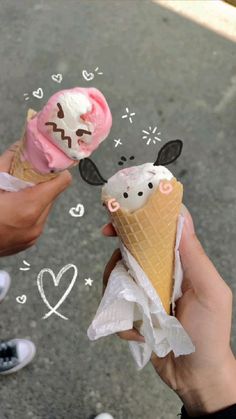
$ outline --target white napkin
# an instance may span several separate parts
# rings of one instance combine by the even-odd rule
[[[16,192],[25,188],[34,186],[34,184],[30,182],[27,182],[11,175],[5,172],[0,172],[0,189],[11,192]]]
[[[190,338],[176,317],[168,315],[164,309],[161,300],[145,273],[137,262],[124,245],[120,243],[121,250],[123,261],[119,261],[111,273],[106,290],[101,301],[94,319],[87,332],[89,339],[94,340],[121,331],[132,329],[134,322],[141,321],[140,333],[145,337],[145,343],[141,343],[130,341],[129,344],[130,349],[139,369],[143,368],[149,360],[152,352],[156,353],[159,357],[165,357],[171,350],[176,356],[190,354],[196,350]],[[171,301],[172,303],[173,313],[175,313],[175,301],[182,296],[181,288],[183,273],[178,249],[181,237],[184,221],[184,217],[180,215],[178,222],[175,251],[174,287]],[[125,266],[129,267],[128,272]]]

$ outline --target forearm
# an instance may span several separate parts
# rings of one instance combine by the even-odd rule
[[[232,356],[225,362],[224,367],[218,369],[212,377],[205,377],[196,387],[192,387],[191,390],[186,390],[183,394],[179,395],[184,404],[186,411],[190,417],[195,417],[210,414],[223,409],[236,403],[236,362],[233,353]]]

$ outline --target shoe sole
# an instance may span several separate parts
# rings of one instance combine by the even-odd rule
[[[5,271],[0,270],[0,276],[3,271],[5,275],[6,274],[7,274],[8,282],[7,282],[3,292],[0,297],[0,303],[4,300],[9,290],[11,283],[11,278],[9,274]]]
[[[36,352],[36,348],[33,342],[29,341],[25,339],[13,339],[10,341],[17,345],[17,344],[20,340],[21,342],[23,341],[27,342],[28,346],[30,346],[30,351],[28,355],[24,360],[14,367],[6,371],[2,372],[0,372],[0,375],[8,375],[16,372],[23,368],[31,362],[35,356]]]

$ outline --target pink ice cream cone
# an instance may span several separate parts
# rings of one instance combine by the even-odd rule
[[[36,183],[42,182],[53,177],[59,172],[78,163],[79,160],[89,156],[109,134],[112,123],[112,118],[110,110],[105,98],[101,92],[95,88],[76,88],[60,91],[53,95],[41,111],[37,113],[31,110],[28,114],[24,135],[19,148],[16,153],[11,168],[11,174],[22,179]]]

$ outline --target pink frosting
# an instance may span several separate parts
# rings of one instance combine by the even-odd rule
[[[60,91],[53,95],[41,111],[27,123],[26,130],[26,138],[24,154],[24,158],[30,161],[36,170],[42,173],[47,173],[53,171],[60,171],[69,167],[82,158],[88,157],[108,135],[110,131],[112,123],[112,118],[110,110],[105,98],[101,92],[95,88],[76,88]],[[63,118],[58,116],[59,109],[58,105],[62,104],[64,113]],[[90,109],[86,112],[81,114],[81,109]],[[81,133],[81,127],[87,132]],[[76,133],[77,129],[80,129],[79,135]]]

